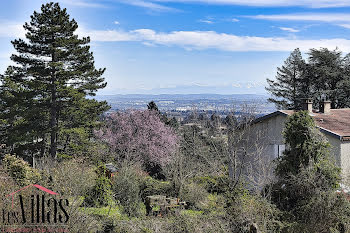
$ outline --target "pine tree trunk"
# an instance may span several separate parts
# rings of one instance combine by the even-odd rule
[[[57,156],[57,107],[56,82],[56,78],[55,69],[53,69],[51,77],[51,83],[52,87],[51,88],[51,97],[50,116],[50,127],[51,133],[50,137],[51,137],[50,149],[50,153],[52,158],[56,158]],[[55,55],[56,54],[52,53],[52,62],[55,62]]]
[[[51,138],[50,151],[50,153],[52,158],[56,158],[57,148],[57,112],[56,93],[56,87],[54,83],[54,79],[55,80],[53,77],[53,83],[51,99],[50,119]]]

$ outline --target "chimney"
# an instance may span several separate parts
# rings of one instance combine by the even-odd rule
[[[329,114],[331,109],[331,101],[322,101],[320,104],[320,111],[319,111],[320,113]]]
[[[311,98],[304,98],[306,99],[302,99],[302,110],[306,110],[310,112],[311,114],[313,109],[312,108],[313,102]]]

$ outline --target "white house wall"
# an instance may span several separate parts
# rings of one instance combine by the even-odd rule
[[[342,159],[340,155],[341,155],[341,141],[333,136],[326,134],[324,134],[327,139],[329,142],[331,146],[330,150],[331,156],[335,159],[336,163],[336,165],[342,168],[343,169]]]
[[[247,153],[244,157],[245,168],[243,172],[249,176],[249,183],[254,184],[255,187],[259,189],[261,188],[268,182],[273,178],[273,165],[272,161],[276,158],[276,150],[279,149],[274,146],[277,145],[284,145],[282,134],[282,132],[285,120],[285,117],[281,116],[277,116],[265,120],[261,122],[252,125],[246,133],[245,136],[247,138],[247,142],[245,146],[247,149]],[[242,157],[239,158],[242,160]]]
[[[343,171],[343,175],[346,180],[349,181],[350,179],[350,141],[345,141],[341,143],[341,166]]]
[[[270,161],[276,157],[276,145],[279,145],[280,149],[285,144],[282,134],[287,116],[277,115],[266,119],[253,125],[252,126],[248,134],[251,141],[256,141],[257,139],[262,146],[263,144],[263,150],[264,158]],[[335,137],[325,133],[323,133],[331,145],[330,152],[336,162],[337,166],[341,167],[343,178],[347,177],[350,182],[350,142],[344,142]]]

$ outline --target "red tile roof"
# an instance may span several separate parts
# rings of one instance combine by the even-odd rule
[[[350,138],[350,108],[346,108],[342,109],[331,109],[329,114],[326,114],[317,112],[313,112],[311,115],[314,119],[318,127],[325,130],[337,135],[341,137],[345,140],[349,140]],[[281,111],[276,111],[289,115],[293,114],[296,111],[292,110],[279,110]]]

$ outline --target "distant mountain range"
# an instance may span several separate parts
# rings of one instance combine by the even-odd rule
[[[236,83],[217,85],[211,85],[198,83],[194,83],[186,85],[173,85],[165,86],[154,88],[145,88],[135,86],[135,89],[125,89],[121,88],[113,89],[105,89],[100,92],[106,94],[114,94],[112,93],[125,94],[135,93],[144,94],[187,94],[191,93],[195,94],[206,93],[219,93],[224,95],[239,94],[267,94],[265,88],[266,84],[262,82],[240,82]]]
[[[101,100],[116,99],[140,99],[153,101],[160,100],[201,100],[206,99],[211,100],[220,99],[243,100],[252,100],[256,99],[265,100],[269,97],[267,94],[233,94],[229,95],[213,94],[152,94],[117,94],[113,95],[98,95],[94,98]]]

